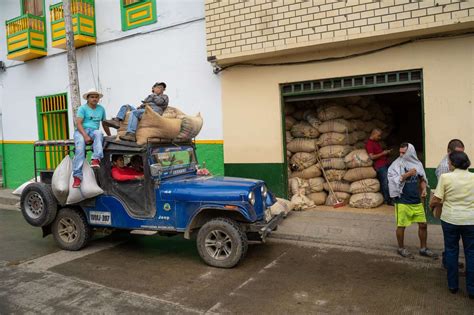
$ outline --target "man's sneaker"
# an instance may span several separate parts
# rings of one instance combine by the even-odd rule
[[[403,248],[399,248],[397,251],[399,255],[405,258],[415,259],[414,258],[414,256],[407,250],[409,249]]]
[[[75,177],[74,175],[73,179],[73,183],[72,187],[75,188],[79,188],[81,184],[81,179],[79,177]]]
[[[100,168],[100,160],[96,159],[92,159],[91,162],[91,168],[96,168],[96,169]]]
[[[438,259],[438,254],[435,253],[430,250],[431,249],[425,248],[423,248],[419,250],[419,254],[422,256],[429,257],[433,259]]]
[[[121,140],[128,141],[134,141],[135,143],[136,139],[135,133],[128,132],[124,135],[119,137]]]
[[[107,120],[103,121],[104,125],[112,128],[119,129],[120,127],[120,122],[118,118],[112,118],[111,120]]]

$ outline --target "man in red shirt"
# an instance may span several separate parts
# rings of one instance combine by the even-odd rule
[[[125,166],[124,159],[122,155],[114,155],[113,154],[112,159],[113,164],[111,172],[112,178],[117,181],[139,180],[144,178],[144,176],[143,172],[140,172],[131,167],[129,167]]]
[[[390,197],[388,187],[388,181],[387,176],[389,164],[388,155],[392,150],[383,150],[379,142],[381,140],[382,132],[380,129],[376,128],[377,129],[372,130],[371,134],[365,146],[366,150],[371,158],[374,162],[374,167],[377,173],[377,176],[380,182],[381,189],[382,195],[383,193],[385,203],[389,205],[394,205]]]

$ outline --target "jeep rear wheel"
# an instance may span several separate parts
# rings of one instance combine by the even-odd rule
[[[61,249],[73,251],[79,250],[86,245],[91,235],[91,230],[83,213],[74,209],[66,208],[62,208],[59,212],[55,220],[52,225],[52,233],[56,242]]]
[[[25,219],[30,225],[40,227],[50,224],[56,216],[57,210],[57,203],[54,197],[50,186],[43,183],[32,183],[27,185],[23,191],[21,197],[20,206],[22,214]]]
[[[209,221],[200,228],[197,237],[197,246],[200,257],[209,265],[221,268],[231,268],[237,265],[245,256],[247,251],[248,245],[247,237],[242,231],[236,222],[227,218],[216,218]]]

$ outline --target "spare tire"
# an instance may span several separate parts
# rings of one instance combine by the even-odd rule
[[[21,197],[21,211],[26,221],[32,226],[41,227],[50,224],[55,219],[57,212],[57,202],[50,186],[43,183],[30,183],[23,191]]]

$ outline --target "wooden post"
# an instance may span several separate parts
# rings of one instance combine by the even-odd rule
[[[74,44],[74,34],[71,11],[71,0],[63,0],[63,8],[65,25],[66,35],[66,45],[67,57],[68,69],[69,81],[71,97],[73,112],[73,116],[74,124],[76,124],[76,114],[78,109],[81,105],[77,63],[76,58],[76,52]]]

